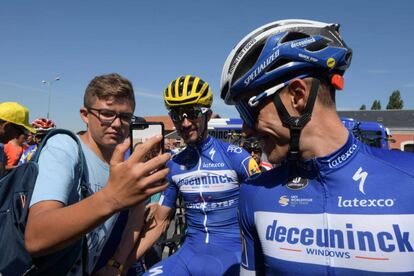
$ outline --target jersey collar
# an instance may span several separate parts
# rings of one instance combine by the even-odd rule
[[[322,176],[342,167],[352,160],[355,155],[361,147],[361,143],[350,131],[348,137],[348,138],[345,144],[341,147],[332,153],[328,155],[323,157],[314,158],[299,163],[299,170],[301,175],[313,176],[318,175]]]

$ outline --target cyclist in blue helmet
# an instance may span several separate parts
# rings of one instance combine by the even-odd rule
[[[372,148],[360,142],[343,125],[335,110],[335,90],[343,88],[343,74],[350,64],[352,52],[339,34],[339,25],[314,21],[293,19],[276,21],[256,29],[239,42],[229,55],[223,69],[221,84],[221,96],[227,104],[234,104],[244,122],[244,131],[247,136],[254,136],[264,143],[264,151],[270,162],[281,166],[251,178],[241,185],[239,208],[239,221],[241,225],[243,244],[241,275],[312,274],[322,275],[345,274],[362,275],[384,273],[414,273],[414,173],[414,155]]]

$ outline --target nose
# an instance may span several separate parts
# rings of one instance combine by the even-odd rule
[[[122,123],[120,118],[118,115],[114,120],[111,125],[111,127],[115,127],[115,128],[119,127],[117,128],[121,127]]]
[[[190,120],[186,117],[182,120],[181,125],[183,128],[187,128],[191,126],[192,124]]]

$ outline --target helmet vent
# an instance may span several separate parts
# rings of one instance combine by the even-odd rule
[[[318,40],[313,43],[309,45],[305,48],[307,51],[314,52],[319,51],[324,49],[328,46],[331,41],[325,38],[320,39],[322,40]]]
[[[307,38],[309,37],[309,35],[304,33],[298,32],[290,32],[284,36],[280,41],[279,43],[281,44],[284,43],[296,40]]]
[[[291,62],[293,61],[285,58],[281,58],[279,59],[270,66],[266,71],[267,72],[269,72]]]
[[[245,74],[246,74],[249,69],[251,69],[256,62],[260,55],[264,46],[264,41],[262,41],[262,42],[249,52],[243,59],[237,67],[237,68],[233,76],[233,79],[232,84],[236,81]]]

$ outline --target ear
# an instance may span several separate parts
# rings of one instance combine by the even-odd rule
[[[210,121],[211,118],[213,113],[211,109],[210,108],[207,112],[207,121]]]
[[[294,79],[289,83],[288,90],[292,107],[300,113],[302,113],[306,105],[307,100],[309,92],[308,86],[306,82],[304,80],[300,79]]]
[[[80,110],[80,115],[81,119],[85,122],[84,123],[88,125],[89,119],[87,115],[88,115],[88,110],[84,107],[83,106]]]

